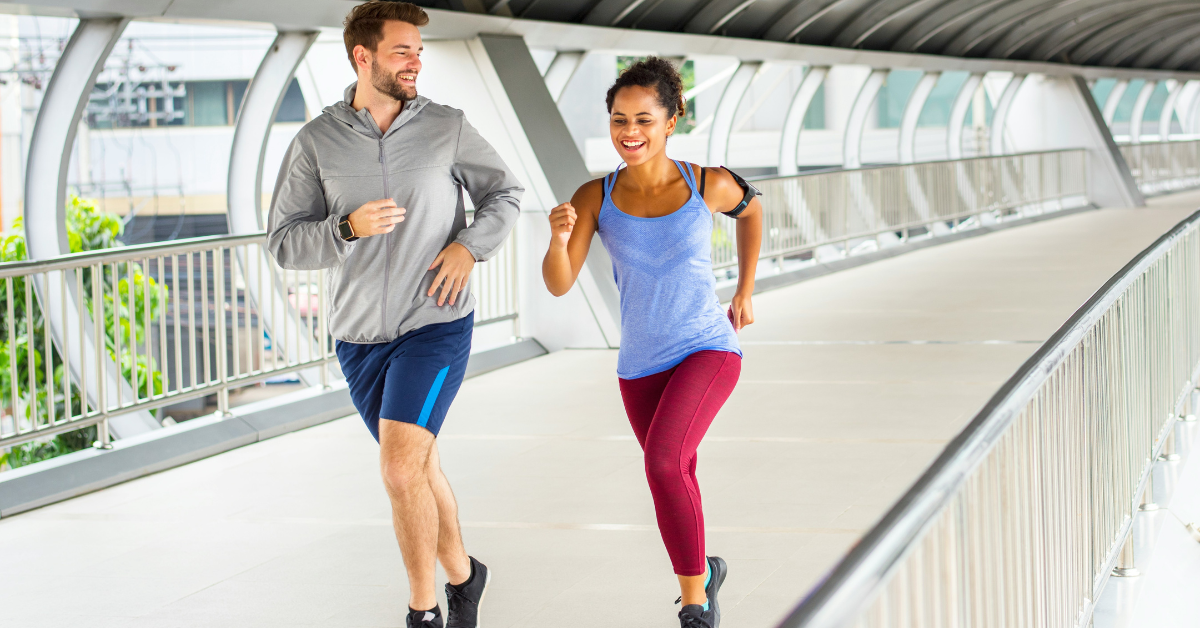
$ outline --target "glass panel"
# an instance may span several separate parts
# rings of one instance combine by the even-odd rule
[[[894,70],[889,73],[885,84],[881,89],[877,99],[876,107],[877,111],[877,125],[881,128],[899,128],[904,110],[917,84],[923,75],[923,72],[914,70]]]

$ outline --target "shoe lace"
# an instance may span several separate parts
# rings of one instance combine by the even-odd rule
[[[681,628],[712,628],[711,624],[702,617],[694,615],[686,610],[681,610],[678,615],[681,622]]]
[[[473,601],[464,594],[450,585],[446,586],[448,617],[448,624],[447,628],[458,628],[458,620],[460,619],[463,606],[467,604],[473,604]]]

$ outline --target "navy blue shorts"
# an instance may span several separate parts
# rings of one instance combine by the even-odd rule
[[[411,331],[388,343],[359,344],[340,341],[336,342],[336,352],[349,386],[352,401],[375,439],[379,440],[379,419],[384,419],[411,423],[426,428],[436,436],[464,378],[471,346],[474,316],[470,314],[450,323],[431,324]]]

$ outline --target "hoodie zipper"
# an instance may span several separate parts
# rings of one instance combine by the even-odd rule
[[[383,324],[383,331],[384,335],[391,335],[387,323],[388,283],[390,272],[390,256],[392,231],[386,235],[385,258],[385,266],[383,280],[383,297],[381,301],[381,317]],[[384,140],[382,136],[378,139],[379,151],[379,161],[381,165],[384,198],[390,198],[390,189],[388,177],[388,169],[384,146]]]

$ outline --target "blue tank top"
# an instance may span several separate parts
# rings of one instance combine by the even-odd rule
[[[612,202],[611,195],[620,168],[605,178],[603,201],[598,221],[598,233],[612,259],[614,275],[620,294],[622,337],[618,360],[618,377],[625,379],[640,378],[670,369],[697,351],[714,350],[741,353],[735,332],[715,293],[715,277],[712,270],[711,247],[713,215],[698,192],[692,169],[675,161],[692,193],[682,207],[670,214],[654,218],[636,217],[623,212]]]

